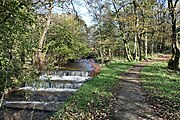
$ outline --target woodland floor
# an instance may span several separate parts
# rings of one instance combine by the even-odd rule
[[[159,61],[164,61],[168,59],[168,56],[160,56],[160,58],[155,59],[141,62],[128,70],[127,72],[122,75],[121,80],[121,85],[116,94],[117,99],[115,105],[113,112],[113,120],[162,120],[164,119],[160,117],[156,115],[156,114],[152,108],[153,106],[147,103],[146,94],[143,90],[140,80],[140,75],[141,77],[140,71],[141,73],[142,68],[151,63]]]

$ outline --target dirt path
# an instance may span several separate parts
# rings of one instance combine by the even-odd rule
[[[167,60],[168,56],[164,57],[164,56],[160,58],[155,60],[152,60],[148,62],[141,62],[128,70],[128,72],[124,73],[122,76],[121,88],[117,91],[117,101],[115,105],[113,117],[113,120],[163,120],[163,119],[157,116],[154,112],[151,105],[149,105],[146,101],[145,95],[142,90],[142,87],[140,81],[140,72],[144,66],[153,62],[158,61],[162,61]]]

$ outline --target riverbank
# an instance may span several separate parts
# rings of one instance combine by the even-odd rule
[[[106,65],[101,69],[101,73],[99,74],[91,80],[89,81],[83,86],[72,96],[70,98],[60,110],[54,115],[54,119],[62,119],[66,120],[67,119],[109,119],[110,117],[110,112],[112,108],[115,99],[113,94],[116,89],[120,86],[120,78],[121,74],[125,72],[136,63],[132,62],[118,61],[113,61],[113,62]]]
[[[143,119],[151,119],[155,120],[170,119],[175,120],[179,118],[179,90],[180,86],[179,81],[179,72],[174,72],[167,69],[167,62],[168,56],[159,56],[161,57],[150,60],[138,63],[138,64],[120,61],[111,63],[103,67],[100,74],[99,74],[90,81],[89,81],[67,101],[63,108],[57,112],[54,116],[53,120],[80,119],[111,119],[115,120],[124,119],[132,119],[136,120]],[[157,62],[159,63],[153,64],[152,63],[159,61]],[[140,71],[143,70],[143,72]]]

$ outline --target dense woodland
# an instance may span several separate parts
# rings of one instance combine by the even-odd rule
[[[2,91],[8,88],[19,86],[26,81],[37,78],[37,76],[41,70],[52,69],[66,62],[70,59],[76,59],[88,56],[93,54],[102,64],[108,60],[118,59],[122,59],[126,58],[129,61],[140,61],[148,58],[155,53],[168,53],[172,55],[171,59],[169,61],[169,68],[172,69],[177,70],[179,65],[180,49],[178,44],[180,37],[180,5],[179,0],[84,0],[80,1],[76,0],[1,0],[0,3],[0,69],[0,90]],[[76,4],[81,5],[88,8],[90,16],[93,16],[93,22],[92,26],[87,26],[85,22],[81,17],[77,11]],[[54,12],[54,8],[58,7],[62,14],[58,14]]]

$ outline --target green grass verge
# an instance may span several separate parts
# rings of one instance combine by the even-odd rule
[[[168,119],[178,119],[180,116],[180,72],[171,71],[167,69],[167,63],[165,62],[159,62],[150,65],[146,67],[142,70],[142,79],[144,90],[148,93],[149,97],[149,101],[154,105],[154,107],[158,114]]]
[[[115,62],[116,61],[104,66],[101,70],[100,74],[99,74],[91,80],[87,82],[72,96],[69,99],[59,111],[55,113],[54,118],[56,120],[61,120],[59,119],[68,120],[77,120],[86,119],[84,120],[93,119],[108,119],[109,117],[110,110],[111,110],[114,97],[113,94],[114,90],[116,90],[120,81],[120,76],[123,72],[127,71],[130,67],[134,65],[136,63],[130,62],[117,61]]]

